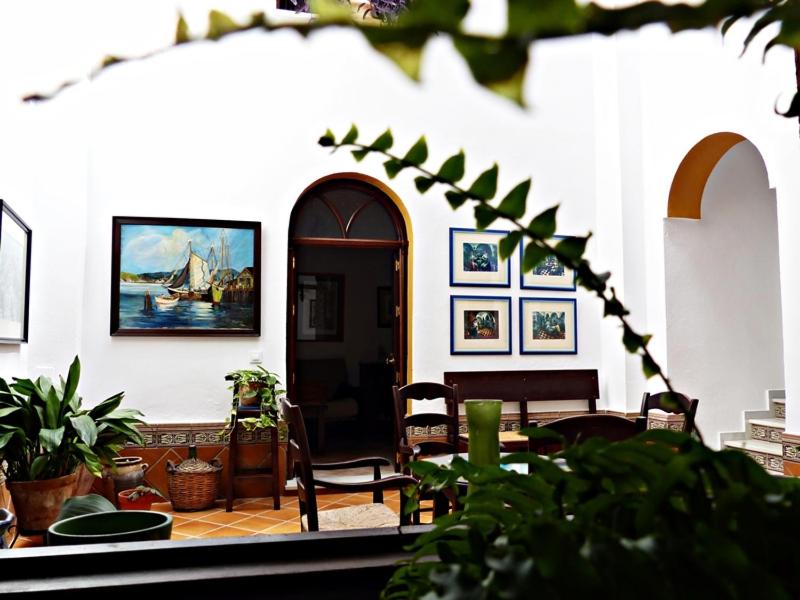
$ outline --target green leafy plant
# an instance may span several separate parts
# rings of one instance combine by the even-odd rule
[[[419,461],[410,465],[423,487],[449,491],[454,497],[457,485],[470,484],[462,508],[437,520],[432,531],[419,537],[413,545],[414,557],[399,567],[384,591],[384,598],[437,598],[506,599],[536,597],[547,598],[642,598],[746,598],[753,594],[767,598],[795,598],[800,596],[800,559],[794,549],[800,530],[800,480],[772,476],[745,454],[732,450],[714,451],[684,433],[652,429],[630,440],[612,443],[596,437],[547,457],[525,452],[504,456],[501,466],[476,467],[457,457],[449,468]],[[507,470],[503,465],[526,464],[530,474]],[[557,434],[542,429],[525,432],[538,436],[558,438]],[[408,510],[413,510],[413,492]]]
[[[162,493],[158,490],[154,488],[143,485],[138,485],[140,486],[135,487],[127,497],[131,501],[135,501],[143,496],[148,495],[152,495],[162,499],[166,499],[165,498]]]
[[[14,378],[11,384],[0,377],[0,461],[4,461],[3,472],[10,481],[25,481],[49,479],[69,475],[82,463],[94,476],[102,476],[103,464],[113,465],[113,458],[126,443],[143,444],[143,439],[137,427],[143,423],[140,411],[120,408],[124,392],[117,393],[91,409],[82,409],[82,400],[77,391],[81,366],[76,356],[66,379],[60,378],[58,384],[43,376],[35,380]]]
[[[279,389],[280,383],[277,374],[270,372],[260,365],[255,369],[240,369],[229,372],[225,378],[233,382],[229,389],[234,392],[232,409],[229,417],[226,421],[226,429],[230,424],[232,419],[236,414],[243,399],[259,398],[260,413],[258,417],[246,417],[239,420],[246,430],[264,429],[277,426],[279,412],[278,400],[281,394],[285,394],[285,390]]]
[[[383,156],[386,160],[383,164],[388,177],[393,178],[407,168],[419,173],[414,181],[420,194],[428,192],[436,183],[446,187],[445,196],[452,208],[456,209],[472,201],[477,229],[485,229],[500,218],[512,224],[515,229],[499,242],[500,259],[506,259],[514,252],[521,240],[525,243],[522,265],[523,272],[529,272],[551,255],[575,272],[578,284],[596,295],[603,303],[605,316],[617,318],[621,323],[623,343],[628,351],[640,357],[644,374],[648,378],[659,376],[669,391],[674,391],[670,381],[647,348],[652,336],[635,332],[627,320],[629,312],[616,295],[614,288],[607,286],[611,273],[596,273],[584,255],[591,233],[582,237],[568,237],[553,243],[553,237],[557,229],[556,216],[559,206],[553,206],[540,213],[527,223],[522,221],[527,211],[527,201],[531,186],[531,179],[520,182],[498,202],[493,202],[497,195],[499,168],[497,163],[479,175],[469,187],[458,184],[465,176],[466,157],[463,151],[451,156],[436,171],[425,167],[428,157],[427,141],[424,135],[402,156],[389,152],[394,143],[392,132],[388,129],[370,144],[359,143],[359,130],[354,124],[339,141],[329,129],[319,140],[319,145],[336,150],[343,147],[352,147],[352,155],[359,162],[372,153]]]

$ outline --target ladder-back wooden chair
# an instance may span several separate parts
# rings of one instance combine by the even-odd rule
[[[644,431],[646,424],[646,419],[639,417],[635,420],[630,420],[620,416],[601,414],[585,414],[559,419],[541,426],[562,435],[566,444],[571,445],[582,442],[595,437],[600,437],[613,441],[621,441],[632,437]],[[529,451],[541,454],[548,454],[560,450],[562,446],[561,442],[549,439],[541,439],[529,438]],[[531,422],[530,426],[534,427],[538,426],[538,422]]]
[[[288,446],[290,463],[296,476],[301,519],[301,530],[306,531],[324,531],[384,527],[396,527],[410,523],[410,517],[405,514],[405,495],[400,493],[400,516],[383,504],[383,490],[400,490],[409,485],[416,485],[416,480],[409,476],[397,475],[381,478],[380,466],[391,466],[391,461],[381,457],[370,457],[332,463],[312,463],[306,431],[301,409],[284,398],[281,404],[281,411],[289,427]],[[353,493],[370,491],[373,495],[373,503],[334,509],[318,511],[316,486]],[[349,469],[358,467],[373,467],[374,480],[354,483],[326,481],[315,476],[315,471]]]
[[[675,392],[663,392],[652,394],[645,392],[643,396],[640,415],[646,419],[650,410],[655,409],[674,414],[681,414],[684,416],[683,431],[690,434],[694,430],[696,413],[699,403],[699,399],[691,399],[687,396],[683,394]]]

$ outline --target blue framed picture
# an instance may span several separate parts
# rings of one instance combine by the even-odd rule
[[[577,315],[576,300],[571,298],[519,298],[520,314],[520,354],[577,354],[578,348]]]
[[[511,297],[451,296],[450,310],[451,324],[451,340],[450,353],[454,355],[461,354],[511,354],[512,348]]]
[[[523,274],[522,263],[524,255],[524,245],[527,241],[523,239],[520,243],[520,288],[525,289],[532,289],[572,291],[576,290],[575,272],[564,265],[553,255],[548,256],[531,271]],[[552,238],[558,241],[568,236],[557,235]]]
[[[450,228],[450,286],[500,287],[510,287],[510,267],[508,259],[501,260],[499,250],[500,241],[510,232],[501,230],[487,230],[479,231],[474,229]]]

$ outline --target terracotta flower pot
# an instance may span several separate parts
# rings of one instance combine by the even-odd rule
[[[119,492],[118,497],[118,506],[120,510],[150,510],[153,503],[156,502],[162,501],[164,499],[150,492],[141,493],[136,499],[132,500],[129,497],[137,491],[134,489],[129,489]]]
[[[261,391],[265,385],[257,382],[252,383],[245,383],[239,384],[238,390],[240,399],[239,404],[241,406],[259,406],[261,402]],[[255,391],[255,395],[251,397],[246,397],[253,393]]]
[[[6,481],[10,493],[19,528],[22,533],[32,533],[46,531],[52,523],[56,520],[63,502],[74,495],[75,488],[78,476],[77,471],[72,474],[57,478],[38,481]]]
[[[77,476],[76,487],[74,495],[81,496],[89,494],[97,478],[87,469],[85,465],[81,464],[77,470]]]

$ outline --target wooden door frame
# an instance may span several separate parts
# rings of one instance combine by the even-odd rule
[[[409,275],[408,270],[410,245],[407,219],[393,193],[380,182],[359,174],[344,173],[325,177],[307,187],[298,198],[291,213],[288,236],[286,361],[286,386],[288,397],[295,401],[296,383],[297,342],[296,338],[297,322],[296,289],[297,279],[297,248],[302,246],[362,249],[393,249],[393,284],[395,300],[393,351],[397,361],[395,378],[398,386],[407,383],[409,348]],[[303,208],[302,202],[307,193],[328,182],[345,187],[348,182],[358,182],[361,187],[368,186],[374,190],[376,199],[383,205],[392,219],[400,239],[394,240],[381,240],[338,238],[294,237],[294,232],[298,216]]]

